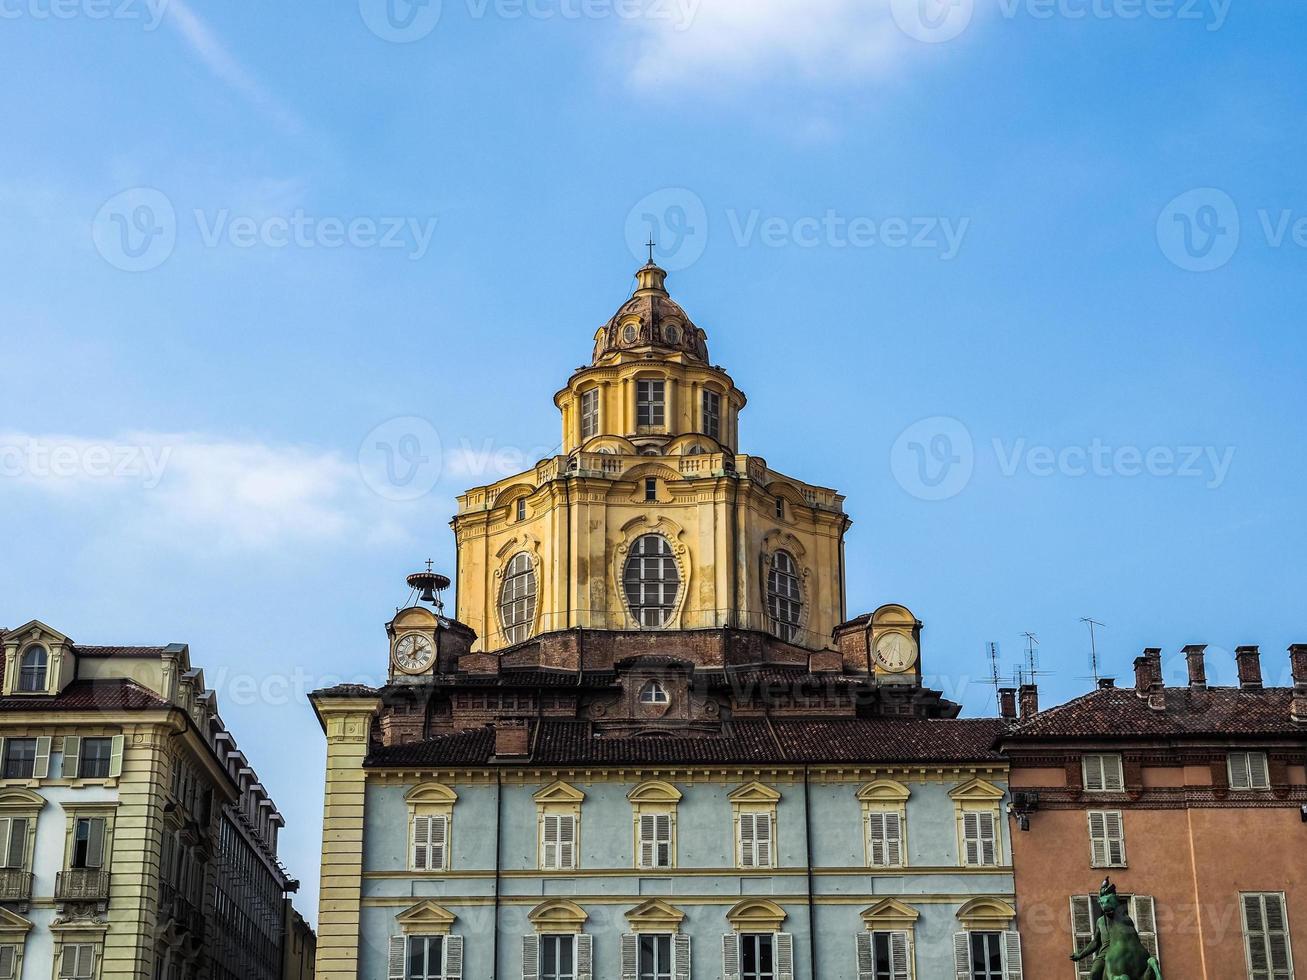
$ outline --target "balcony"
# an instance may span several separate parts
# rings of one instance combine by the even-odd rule
[[[31,899],[33,883],[33,875],[28,872],[16,869],[0,869],[0,902],[11,903],[27,903]]]
[[[110,879],[109,873],[94,869],[73,869],[58,873],[56,877],[55,898],[57,902],[105,902],[109,899]]]

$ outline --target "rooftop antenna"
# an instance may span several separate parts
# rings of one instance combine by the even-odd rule
[[[1100,679],[1099,661],[1096,649],[1096,637],[1095,632],[1096,628],[1107,628],[1106,624],[1097,621],[1091,617],[1081,617],[1080,622],[1086,624],[1089,630],[1091,641],[1091,671],[1096,687]]]
[[[1039,671],[1039,657],[1037,648],[1039,644],[1037,636],[1031,632],[1023,632],[1022,635],[1026,640],[1024,673],[1031,679],[1027,682],[1033,683],[1033,679]]]

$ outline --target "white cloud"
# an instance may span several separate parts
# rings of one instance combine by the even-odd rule
[[[689,85],[701,89],[715,81],[792,76],[823,82],[890,71],[923,44],[907,35],[896,20],[891,5],[898,4],[901,19],[908,2],[965,4],[968,18],[972,0],[822,0],[678,0],[687,5],[677,17],[640,16],[624,22],[634,34],[630,73],[633,83],[643,89],[678,88]]]

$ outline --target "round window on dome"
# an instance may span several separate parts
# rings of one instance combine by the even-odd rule
[[[673,345],[678,344],[681,338],[681,332],[679,327],[674,323],[669,323],[663,329],[663,334],[666,342]]]
[[[628,324],[624,327],[622,336],[625,343],[630,344],[635,342],[638,335],[638,331],[635,324]]]

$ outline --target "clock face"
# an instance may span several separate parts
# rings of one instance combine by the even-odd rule
[[[902,633],[892,632],[882,635],[876,643],[875,656],[877,663],[886,671],[897,673],[907,671],[917,660],[917,647],[914,640]]]
[[[396,642],[394,650],[394,659],[397,666],[402,670],[409,673],[419,673],[429,668],[434,660],[435,653],[433,645],[429,637],[416,633],[411,633],[403,636]]]

